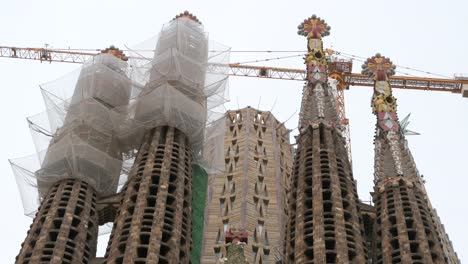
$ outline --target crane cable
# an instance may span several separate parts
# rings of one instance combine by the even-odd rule
[[[451,79],[451,77],[444,75],[434,73],[427,71],[420,70],[413,68],[395,64],[398,68],[400,68],[417,72],[435,76]],[[338,55],[343,55],[341,56],[346,57],[354,59],[359,61],[364,62],[368,59],[364,57],[346,53],[344,52],[333,50],[334,53]],[[407,75],[416,77],[417,76],[413,75],[403,72],[399,71],[395,71],[401,73],[402,73]]]
[[[230,50],[230,52],[235,53],[305,53],[308,51],[302,50]],[[48,49],[62,51],[101,51],[101,49],[83,49],[63,48],[45,48]],[[122,51],[128,51],[147,52],[154,52],[154,49],[130,49],[126,45],[127,49],[119,49]],[[209,52],[224,52],[227,50],[209,50]]]
[[[258,60],[247,61],[235,63],[231,63],[236,65],[251,63],[263,62],[298,57],[305,55],[308,51],[300,50],[231,50],[230,53],[302,53],[298,55],[283,56],[279,57],[269,58]],[[417,69],[410,67],[394,64],[399,68],[408,70],[429,75],[436,76],[449,79],[452,79],[452,77],[427,71]],[[335,54],[343,57],[353,59],[359,61],[364,62],[368,59],[360,56],[332,49],[325,49],[331,51]],[[67,48],[63,49],[55,48],[50,50],[67,51],[95,51],[99,52],[102,49],[75,49]],[[140,50],[136,50],[130,49],[126,47],[128,49],[121,49],[122,51],[133,52],[154,52],[154,50],[146,50],[144,49]],[[408,76],[418,77],[412,74],[401,71],[395,71]],[[211,50],[208,52],[226,52],[219,50]]]
[[[262,62],[269,61],[277,60],[302,56],[306,54],[306,51],[275,51],[267,50],[265,51],[230,51],[233,52],[247,52],[245,53],[254,52],[264,52],[268,53],[279,52],[300,52],[304,54],[278,57],[262,59],[263,60],[256,60],[234,63],[232,64],[238,64],[238,65],[242,64]],[[362,62],[364,62],[368,59],[360,56],[339,51],[327,49],[333,52],[333,54],[347,58],[348,58]],[[397,67],[408,70],[444,78],[451,79],[451,77],[445,75],[434,73],[427,71],[420,70],[413,68],[396,64]],[[396,72],[404,75],[413,77],[417,77],[419,76],[402,71],[397,70]],[[215,52],[217,51],[212,51]]]
[[[283,59],[297,57],[304,56],[304,54],[300,54],[298,55],[294,55],[278,57],[262,59],[260,60],[246,61],[242,62],[232,63],[230,64],[238,65],[243,64],[254,63],[268,61],[278,60]]]
[[[360,58],[363,58],[355,55],[347,55],[339,54],[343,57],[348,58],[358,61],[359,61],[364,63],[365,61],[365,60]],[[401,71],[395,70],[396,73],[399,73],[406,76],[414,77],[418,77],[418,76],[408,73]]]

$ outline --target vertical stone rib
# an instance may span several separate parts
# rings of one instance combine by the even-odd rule
[[[392,251],[391,253],[390,237],[389,239],[390,233],[388,232],[382,232],[382,230],[390,230],[391,222],[388,214],[387,205],[387,201],[386,196],[382,198],[378,197],[374,200],[376,209],[376,229],[377,237],[376,235],[377,245],[377,249],[381,247],[380,254],[381,254],[377,259],[384,263],[389,263],[391,260]],[[379,196],[379,194],[376,195]]]
[[[188,142],[182,133],[178,133],[177,138],[178,143],[174,143],[174,149],[172,157],[171,169],[172,173],[176,168],[180,167],[184,168],[178,171],[177,177],[181,182],[174,183],[177,189],[177,208],[176,215],[182,214],[182,219],[176,219],[177,227],[181,223],[182,228],[177,231],[181,231],[180,240],[173,239],[173,243],[180,246],[179,253],[179,263],[184,263],[190,259],[190,253],[192,245],[192,159],[191,152],[187,146]],[[183,181],[183,185],[179,184]],[[181,196],[184,199],[180,199]]]
[[[301,164],[302,154],[303,149],[298,149],[295,155],[293,167],[293,172],[291,182],[291,188],[288,201],[288,212],[289,212],[287,221],[286,242],[286,247],[284,259],[286,263],[294,263],[295,259],[295,245],[296,229],[296,225],[299,221],[297,217],[297,199],[299,184],[298,186],[299,178],[299,173]]]
[[[242,187],[242,193],[241,197],[242,201],[241,208],[241,226],[246,227],[247,206],[248,184],[248,180],[249,174],[248,176],[249,166],[249,149],[250,137],[251,115],[250,111],[246,111],[244,114],[245,118],[245,134],[244,141],[245,139],[244,154],[243,168]]]
[[[331,204],[332,208],[331,211],[335,210],[333,218],[335,222],[335,237],[336,241],[335,246],[337,250],[336,263],[343,263],[348,261],[348,250],[355,250],[355,248],[348,248],[347,239],[346,240],[348,226],[345,226],[344,214],[345,206],[348,207],[350,202],[346,199],[342,199],[341,194],[341,188],[343,184],[346,189],[346,180],[345,175],[338,175],[338,166],[343,164],[339,164],[336,155],[335,151],[328,151],[328,156],[329,160],[336,160],[336,163],[330,163],[329,167],[329,171],[331,178],[332,191]],[[333,142],[330,130],[325,130],[325,136],[326,142]],[[324,211],[326,206],[324,203]],[[325,164],[321,165],[321,167]]]
[[[390,241],[395,250],[397,248],[392,244],[397,244],[401,249],[401,251],[406,252],[410,252],[409,241],[407,234],[406,224],[403,217],[396,217],[396,225],[398,237],[397,240]],[[402,206],[401,193],[399,189],[395,189],[393,197],[395,202],[394,201],[395,206],[394,211],[396,216],[400,216],[404,214]],[[404,263],[411,263],[411,257],[407,254],[403,254],[400,260]],[[392,252],[392,256],[393,254],[395,252]],[[429,261],[425,263],[430,263]]]
[[[97,224],[96,201],[96,194],[93,188],[83,181],[75,179],[65,179],[56,183],[52,186],[42,202],[20,252],[16,259],[16,263],[88,263],[93,258],[96,251],[97,236],[98,228]]]
[[[285,239],[282,234],[285,234],[285,224],[284,220],[285,216],[284,211],[284,205],[283,200],[286,193],[285,190],[286,186],[285,186],[281,169],[282,163],[285,161],[280,160],[279,155],[279,144],[282,144],[278,140],[276,126],[278,125],[273,118],[271,118],[269,113],[269,128],[271,131],[272,142],[273,154],[273,160],[275,168],[275,181],[276,195],[278,210],[277,214],[279,226],[279,232],[280,236],[277,251],[284,255],[284,243]]]
[[[290,256],[291,260],[297,261],[299,264],[303,259],[300,257],[305,257],[304,252],[305,248],[298,245],[302,245],[296,241],[305,241],[304,236],[311,236],[313,232],[311,229],[310,233],[306,234],[305,225],[312,220],[312,206],[313,202],[311,198],[308,199],[308,208],[303,208],[307,205],[302,202],[306,199],[306,188],[310,194],[313,190],[311,185],[312,179],[305,180],[305,175],[301,173],[298,174],[293,176],[298,178],[294,183],[294,194],[291,200],[292,205],[290,211],[294,210],[295,214],[295,226],[291,225],[292,238],[290,244],[293,256]],[[305,160],[307,154],[298,151],[296,154],[295,164],[294,168],[299,168],[300,171],[305,170],[307,165],[310,170],[310,160]],[[313,252],[308,252],[307,255],[313,255]],[[313,241],[311,237],[306,240],[309,241]],[[313,234],[318,236],[320,234]],[[298,158],[299,155],[301,159]]]
[[[328,162],[328,152],[320,152],[320,131],[317,129],[311,131],[311,145],[305,154],[305,158],[307,162],[305,171],[299,171],[300,183],[305,181],[307,188],[307,195],[312,204],[308,209],[312,211],[312,219],[304,219],[307,224],[311,227],[313,233],[309,234],[309,229],[301,229],[301,221],[298,221],[296,231],[299,236],[296,240],[296,244],[305,248],[307,259],[302,260],[297,263],[303,263],[307,260],[319,263],[326,263],[325,241],[325,237],[334,236],[334,230],[335,228],[333,220],[324,219],[330,215],[325,216],[323,212],[324,207],[323,194],[324,189],[329,189],[331,185],[331,181],[329,175],[325,175],[326,179],[321,175],[321,162]],[[300,238],[302,231],[309,236],[306,241],[306,245]],[[299,204],[304,202],[298,199]],[[310,135],[305,134],[305,138]],[[308,216],[308,212],[303,213]],[[300,144],[303,146],[308,144]]]
[[[122,200],[106,252],[106,263],[189,263],[189,256],[191,241],[191,148],[185,135],[175,128],[171,127],[157,127],[146,134],[128,181],[122,191]]]

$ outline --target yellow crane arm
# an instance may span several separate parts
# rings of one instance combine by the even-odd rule
[[[16,47],[0,46],[0,57],[35,60],[51,62],[61,62],[82,64],[100,52],[85,52],[62,50],[43,48],[22,48]],[[218,64],[213,64],[208,66],[214,71],[221,70],[227,70],[230,75],[237,76],[290,80],[304,81],[306,76],[305,70],[301,69],[282,68],[263,66],[257,66],[238,64],[230,64],[226,65]],[[393,88],[436,91],[442,91],[456,93],[461,93],[464,84],[468,86],[468,80],[463,80],[435,78],[398,76],[391,76],[390,81]],[[340,81],[340,86],[346,89],[350,86],[366,86],[373,87],[373,80],[365,75],[356,73],[337,71],[331,70],[330,76]],[[139,58],[129,58],[133,60]]]

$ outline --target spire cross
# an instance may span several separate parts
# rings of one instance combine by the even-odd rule
[[[390,59],[385,57],[378,53],[376,55],[370,58],[368,58],[362,67],[363,68],[362,73],[374,78],[374,80],[379,81],[387,81],[388,77],[394,75],[396,66],[394,65]]]
[[[298,27],[298,34],[300,35],[307,36],[307,38],[314,38],[319,39],[325,36],[329,35],[330,28],[326,22],[322,19],[314,15],[309,18],[304,20]]]
[[[324,20],[320,18],[313,14],[310,18],[304,20],[298,27],[298,34],[307,37],[308,41],[308,53],[305,58],[305,62],[307,69],[307,79],[310,84],[322,83],[322,84],[327,82],[327,62],[325,54],[323,51],[322,37],[329,35],[330,28]]]
[[[399,123],[396,114],[396,100],[392,95],[391,88],[387,78],[395,73],[395,67],[390,59],[385,57],[378,53],[376,55],[369,58],[366,61],[362,66],[362,73],[374,78],[375,82],[374,89],[374,93],[372,101],[373,112],[376,114],[378,121],[378,127],[384,131],[393,131],[395,132],[399,130]]]

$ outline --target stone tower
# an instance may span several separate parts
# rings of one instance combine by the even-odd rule
[[[377,118],[375,141],[375,172],[373,200],[375,204],[376,217],[375,226],[375,234],[376,246],[374,255],[376,263],[460,263],[435,211],[430,204],[423,182],[419,174],[405,138],[404,131],[401,127],[397,117],[396,100],[392,95],[391,86],[389,80],[389,76],[393,75],[395,67],[389,59],[377,54],[367,60],[363,66],[363,72],[373,78],[375,82],[372,100],[372,109]]]
[[[110,238],[105,258],[107,263],[188,263],[191,243],[191,185],[192,161],[190,144],[186,136],[176,128],[164,126],[155,128],[146,133],[128,181],[121,192],[121,202]]]
[[[162,29],[151,65],[149,80],[139,97],[135,109],[135,119],[144,124],[145,132],[135,162],[129,175],[129,179],[121,193],[121,201],[105,255],[105,263],[189,263],[192,240],[192,157],[202,143],[207,112],[206,107],[206,97],[203,91],[208,50],[208,40],[201,24],[195,16],[186,12],[179,15]]]
[[[16,259],[16,263],[88,263],[94,256],[96,250],[98,226],[96,208],[96,193],[94,189],[85,182],[77,179],[66,179],[55,183],[50,187],[49,191],[45,197],[36,215],[20,252]]]
[[[35,172],[41,203],[15,263],[89,263],[95,256],[98,231],[98,217],[96,202],[99,198],[116,193],[122,162],[121,150],[109,120],[109,113],[112,108],[127,104],[130,96],[130,81],[122,70],[127,67],[123,53],[111,47],[95,57],[83,66],[77,82],[61,127],[56,130],[49,145],[40,169]]]
[[[289,211],[290,211],[287,231],[285,263],[367,263],[367,256],[356,186],[341,131],[335,104],[334,91],[328,84],[327,60],[323,48],[322,37],[329,34],[330,27],[321,19],[314,15],[303,22],[299,27],[299,34],[307,37],[308,45],[308,53],[305,58],[305,62],[307,69],[307,80],[304,88],[300,115],[299,132],[297,139],[297,150],[294,160]]]
[[[242,238],[238,240],[246,244],[242,247],[248,263],[274,263],[281,259],[284,245],[284,238],[287,216],[287,192],[291,175],[292,159],[292,151],[289,141],[289,131],[270,112],[262,111],[249,107],[239,110],[228,111],[226,117],[226,128],[224,150],[225,172],[221,174],[211,174],[209,182],[204,238],[204,249],[201,263],[218,263],[227,256],[232,248],[228,245],[235,244],[233,237],[238,232]]]

